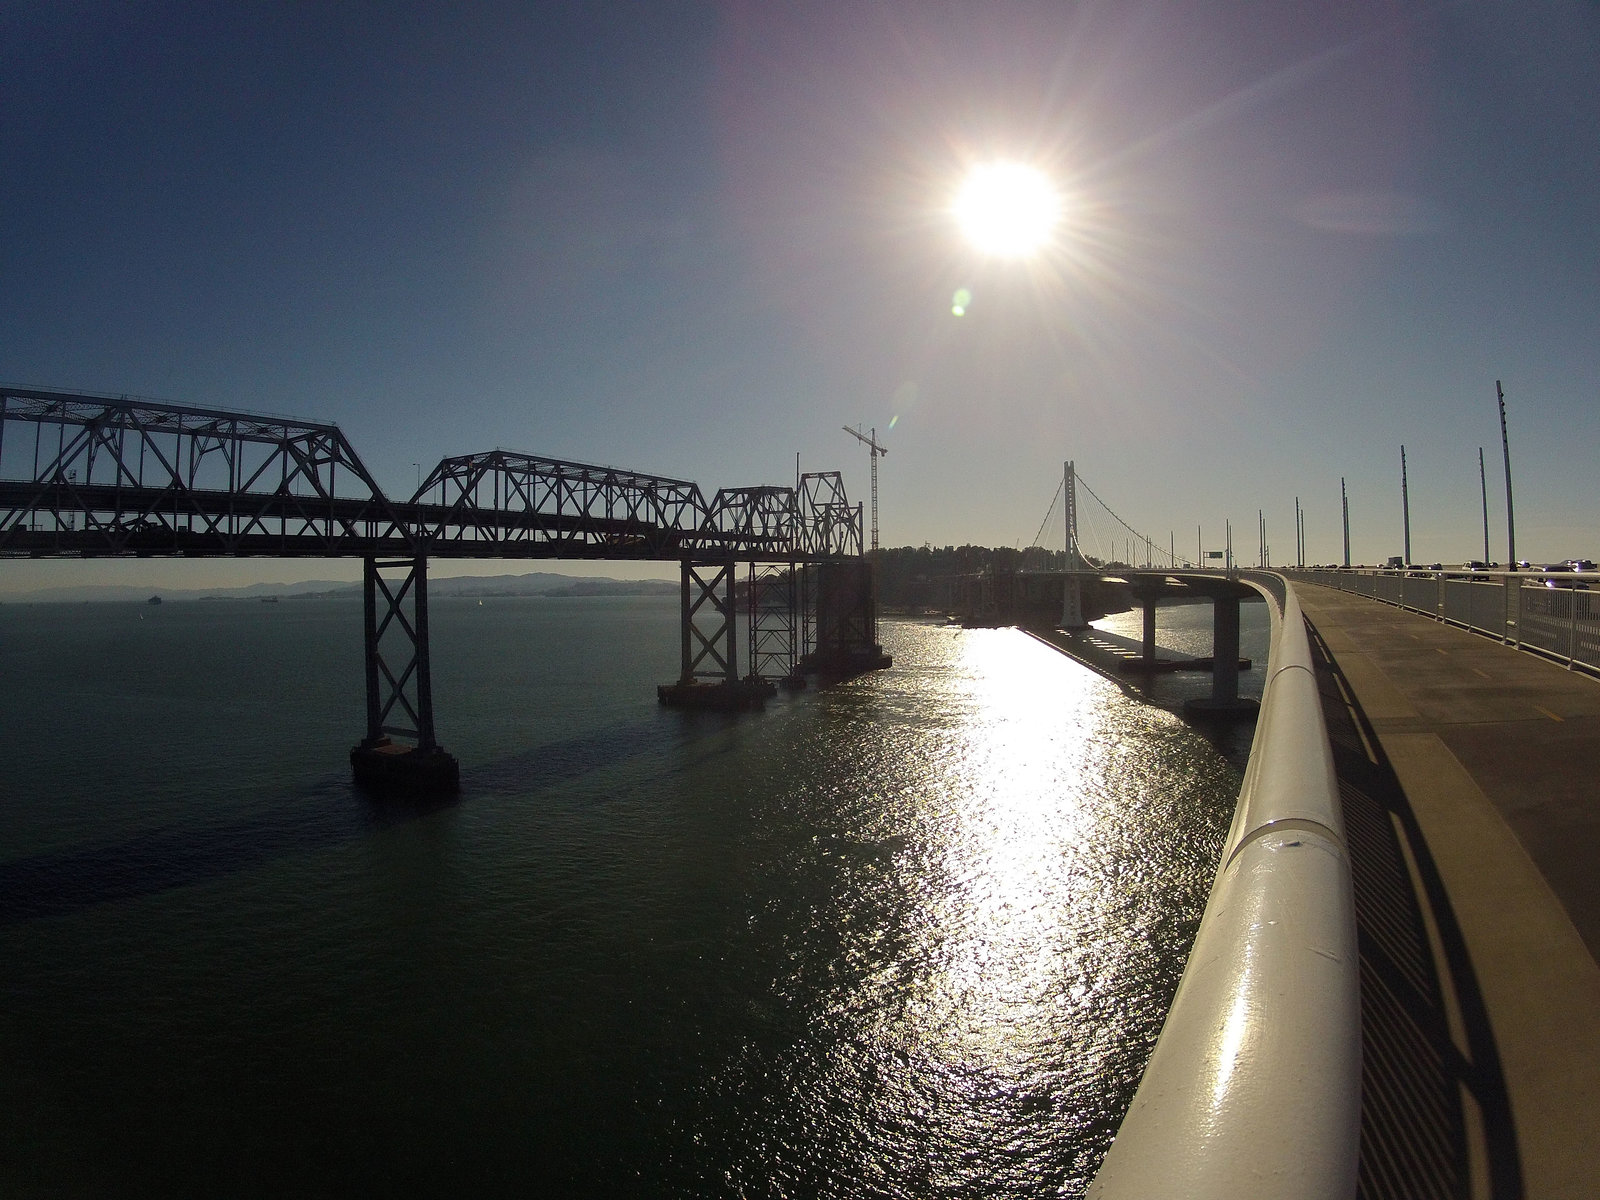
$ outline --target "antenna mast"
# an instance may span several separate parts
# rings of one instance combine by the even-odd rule
[[[864,435],[858,430],[843,426],[843,431],[868,446],[871,465],[871,550],[875,553],[879,547],[878,494],[878,458],[887,454],[887,449],[876,442],[876,431],[874,426],[869,435]]]

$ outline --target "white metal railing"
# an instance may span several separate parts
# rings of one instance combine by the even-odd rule
[[[1372,597],[1466,629],[1481,632],[1509,644],[1561,662],[1569,668],[1600,674],[1600,572],[1424,570],[1363,569],[1285,570],[1290,578]]]
[[[1243,578],[1267,594],[1274,621],[1267,680],[1243,786],[1207,906],[1171,1008],[1130,1109],[1087,1195],[1102,1200],[1184,1197],[1196,1200],[1349,1200],[1355,1193],[1360,1101],[1360,1014],[1356,930],[1348,856],[1335,776],[1303,619],[1293,587],[1285,584],[1281,611],[1272,589]]]

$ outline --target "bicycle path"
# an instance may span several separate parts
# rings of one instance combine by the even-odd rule
[[[1560,1198],[1600,1195],[1600,785],[1600,682],[1485,637],[1364,597],[1303,583],[1295,585],[1305,615],[1323,640],[1405,794],[1459,925],[1496,1044],[1515,1127],[1524,1196]]]

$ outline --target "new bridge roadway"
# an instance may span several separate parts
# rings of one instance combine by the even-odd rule
[[[1309,624],[1350,837],[1360,933],[1364,1036],[1361,1194],[1563,1198],[1600,1194],[1600,682],[1487,637],[1367,598],[1297,580],[1297,591]]]

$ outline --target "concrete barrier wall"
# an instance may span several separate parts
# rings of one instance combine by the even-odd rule
[[[1356,935],[1348,856],[1337,789],[1303,618],[1292,586],[1285,585],[1281,610],[1272,588],[1243,576],[1266,595],[1275,613],[1269,672],[1246,775],[1205,913],[1177,993],[1128,1115],[1087,1195],[1103,1200],[1185,1197],[1194,1200],[1347,1200],[1355,1193],[1360,1101],[1360,1016]]]

